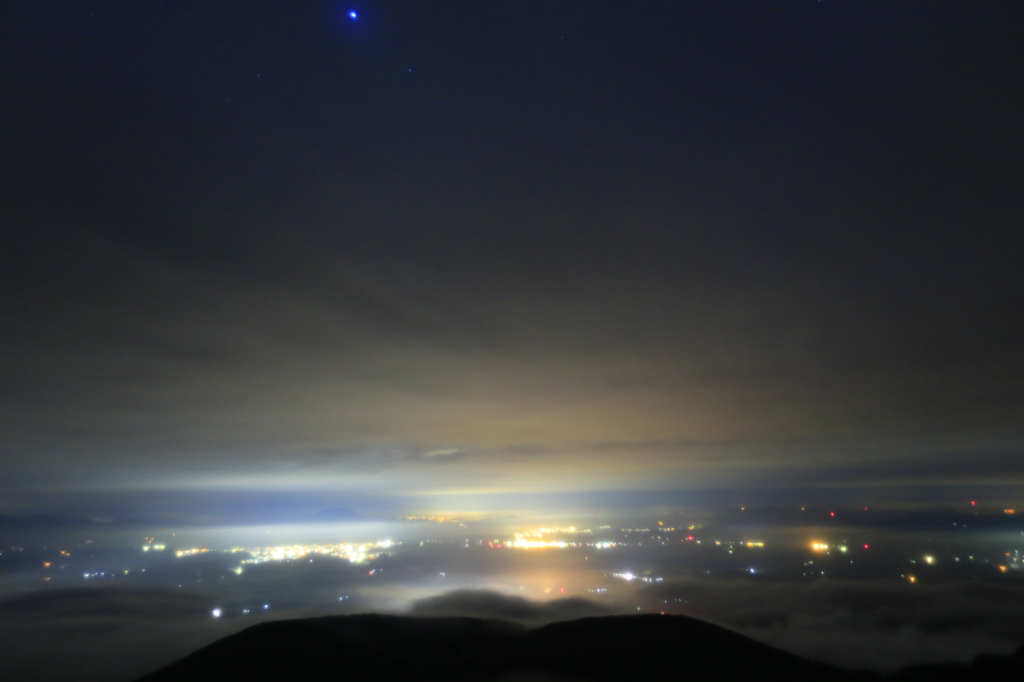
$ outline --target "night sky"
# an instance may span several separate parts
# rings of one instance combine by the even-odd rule
[[[946,486],[1024,485],[1024,7],[1015,1],[721,0],[710,2],[199,0],[3,2],[0,17],[0,492],[0,513],[27,511],[43,500],[197,492],[433,497],[439,506],[456,504],[460,494],[874,487],[942,492]]]

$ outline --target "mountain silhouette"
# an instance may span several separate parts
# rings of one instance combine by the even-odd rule
[[[559,622],[534,629],[502,621],[462,617],[425,618],[370,614],[265,622],[216,642],[155,673],[142,678],[139,682],[193,682],[233,680],[309,680],[372,677],[387,679],[432,680],[560,681],[683,680],[691,681],[782,680],[798,682],[841,682],[880,679],[874,672],[853,673],[796,656],[703,621],[682,616],[637,615],[595,617]]]
[[[364,516],[353,510],[347,508],[339,507],[322,510],[315,514],[314,518],[318,521],[363,521],[368,520]]]

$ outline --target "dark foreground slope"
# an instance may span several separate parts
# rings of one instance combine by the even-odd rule
[[[840,681],[875,678],[871,675],[855,675],[778,650],[716,626],[681,616],[636,616],[589,618],[557,623],[531,630],[507,623],[469,618],[417,618],[377,615],[358,615],[263,623],[219,641],[146,678],[143,682],[285,679],[310,680],[354,679],[364,675],[388,679],[445,680],[685,680],[692,681],[760,679],[804,681]]]
[[[556,623],[532,630],[506,622],[468,618],[421,618],[378,615],[355,615],[262,623],[212,644],[138,682],[195,682],[235,680],[329,680],[362,678],[424,680],[576,681],[681,680],[688,682],[760,680],[831,682],[877,681],[894,682],[975,682],[1024,680],[1024,646],[1012,656],[981,655],[970,664],[934,664],[911,667],[884,677],[870,672],[848,672],[784,652],[719,627],[688,617],[647,615],[588,618]]]

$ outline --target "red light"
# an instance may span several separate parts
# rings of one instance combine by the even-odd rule
[[[835,512],[830,512],[830,516],[832,517],[835,517]]]
[[[688,535],[686,539],[689,541],[694,541],[694,536],[690,535]]]
[[[969,503],[973,506],[977,505],[976,504],[976,501],[973,500]]]
[[[869,545],[868,544],[864,544],[863,547],[865,550],[869,549]]]
[[[564,595],[565,591],[564,587],[560,587],[559,590],[562,595],[563,593]]]

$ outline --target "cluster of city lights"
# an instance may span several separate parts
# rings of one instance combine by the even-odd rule
[[[824,542],[812,541],[810,545],[812,550],[820,552],[828,552],[832,549],[836,549],[840,552],[845,553],[849,551],[849,547],[845,544],[833,545]],[[868,549],[868,545],[864,544],[864,549]]]
[[[496,548],[506,547],[518,549],[534,549],[580,547],[584,546],[584,543],[576,542],[571,542],[564,540],[549,537],[556,534],[589,534],[593,532],[589,529],[579,529],[575,527],[559,527],[549,528],[541,527],[514,533],[514,539],[505,541],[495,540],[489,543],[489,547]]]
[[[604,539],[580,542],[560,537],[567,535],[594,534],[594,530],[569,527],[541,528],[522,529],[514,534],[514,539],[508,540],[495,539],[487,542],[489,547],[496,549],[505,547],[523,549],[592,547],[599,550],[634,546],[628,541],[619,541]],[[740,541],[714,541],[717,546],[726,546],[731,551],[734,547],[757,548],[764,548],[767,544],[761,540],[744,540]],[[620,528],[621,532],[632,534],[653,532],[651,528]],[[691,534],[682,537],[680,541],[701,544],[700,540]],[[657,534],[650,539],[665,546],[669,538]],[[658,522],[659,526],[658,531],[666,532],[677,531],[675,527],[665,528],[663,522]],[[599,526],[598,531],[610,530],[611,526]],[[688,530],[696,530],[699,526],[691,525]],[[823,543],[821,548],[828,548]]]
[[[312,555],[328,556],[345,559],[353,563],[362,563],[375,559],[385,550],[390,548],[395,544],[390,540],[385,540],[380,542],[359,544],[347,543],[280,546],[272,547],[240,548],[240,550],[249,553],[251,557],[241,563],[256,564],[300,559]]]
[[[661,577],[639,576],[630,572],[625,572],[623,573],[613,573],[612,576],[619,579],[629,582],[640,580],[641,582],[652,583],[663,582],[665,578]]]
[[[210,552],[211,550],[207,548],[189,548],[191,549],[178,550],[174,553],[176,557],[183,557],[206,553]]]
[[[510,547],[521,549],[556,548],[562,548],[580,545],[573,545],[564,541],[530,540],[523,538],[517,538],[506,544]]]
[[[314,555],[327,556],[345,559],[353,563],[363,563],[376,558],[395,544],[390,539],[373,543],[349,543],[294,545],[267,547],[238,547],[231,549],[230,553],[248,553],[249,558],[242,560],[241,564],[256,564],[294,560]],[[208,548],[190,548],[175,551],[175,556],[179,558],[203,554],[214,551]],[[242,570],[241,566],[234,570],[241,575]]]

